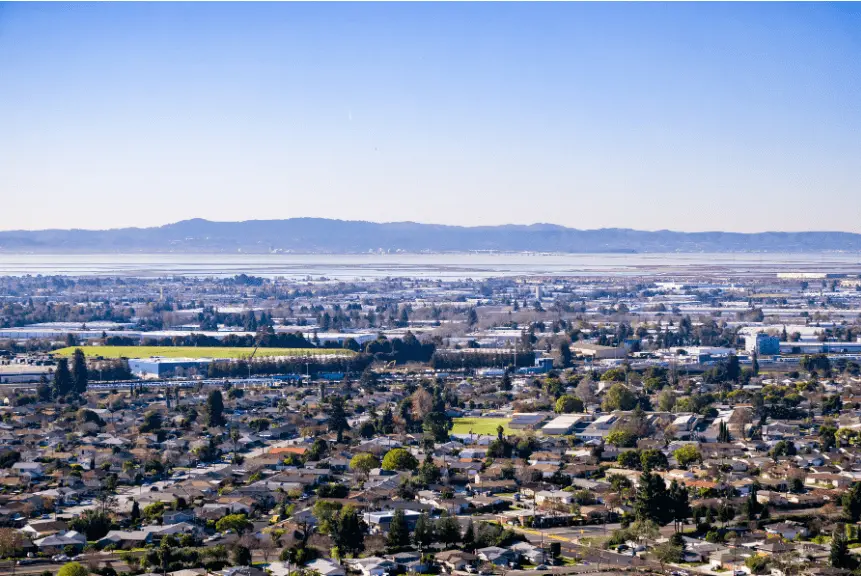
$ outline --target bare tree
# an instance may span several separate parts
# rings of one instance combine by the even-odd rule
[[[575,389],[575,395],[586,404],[593,403],[596,401],[597,397],[595,393],[595,386],[590,377],[586,376],[580,381]]]
[[[274,534],[273,537],[267,537],[260,539],[257,545],[264,559],[264,562],[268,564],[269,563],[269,559],[272,554],[276,549],[276,545],[274,539]]]
[[[433,398],[430,393],[422,388],[420,388],[414,392],[411,398],[412,404],[412,411],[417,420],[423,420],[426,415],[433,409]]]
[[[11,558],[11,573],[15,575],[16,565],[14,558],[21,550],[23,545],[23,537],[17,530],[10,528],[0,528],[0,557]]]

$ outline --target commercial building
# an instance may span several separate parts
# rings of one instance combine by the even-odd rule
[[[745,334],[745,349],[750,353],[754,352],[760,355],[776,355],[780,353],[780,338],[763,333]]]
[[[569,347],[574,354],[595,360],[606,359],[623,359],[627,357],[627,350],[622,347],[612,347],[595,344],[576,342]]]
[[[861,341],[851,342],[825,341],[826,342],[812,341],[802,341],[798,342],[779,342],[780,354],[806,354],[829,353],[839,353],[850,354],[861,353]]]
[[[146,359],[128,359],[129,370],[136,376],[144,378],[161,378],[181,376],[206,375],[212,359],[170,358],[150,358]]]

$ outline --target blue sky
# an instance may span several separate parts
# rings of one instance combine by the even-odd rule
[[[652,3],[636,4],[347,3],[28,4],[0,3],[0,229],[83,228],[157,225],[192,217],[226,220],[312,216],[381,221],[407,220],[468,225],[549,222],[580,228],[618,227],[688,230],[861,230],[861,4]]]

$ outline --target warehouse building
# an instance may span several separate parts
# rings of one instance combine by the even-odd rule
[[[206,375],[213,359],[169,358],[149,358],[145,359],[128,359],[129,370],[135,375],[142,378],[165,378],[177,376],[185,376]]]

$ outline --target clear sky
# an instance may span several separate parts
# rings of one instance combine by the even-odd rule
[[[468,225],[549,222],[580,228],[620,227],[687,230],[861,230],[861,5],[816,3],[478,4],[306,4],[124,4],[0,3],[0,229],[87,228],[158,225],[189,218],[232,220],[310,216],[381,221],[405,220]]]

